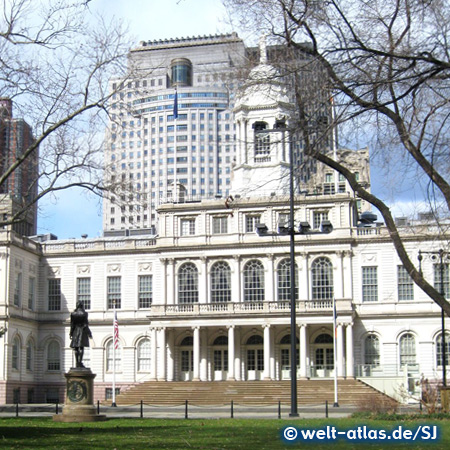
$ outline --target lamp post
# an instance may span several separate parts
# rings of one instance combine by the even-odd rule
[[[300,235],[330,233],[333,229],[331,222],[326,220],[322,222],[320,231],[310,231],[311,228],[308,222],[301,222],[298,233],[295,229],[294,224],[294,175],[293,152],[293,146],[289,142],[289,226],[280,226],[277,233],[270,233],[266,225],[261,223],[256,226],[256,233],[260,236],[269,236],[290,235],[290,325],[291,329],[290,340],[291,341],[290,354],[291,402],[290,417],[298,417],[297,390],[297,383],[296,330],[296,310],[295,279],[295,235]],[[280,128],[273,130],[264,130],[264,133],[273,131],[280,132]]]
[[[419,262],[419,271],[422,275],[421,263],[423,258],[423,254],[429,254],[433,258],[439,257],[439,263],[440,285],[440,293],[445,299],[444,276],[444,267],[443,258],[445,253],[443,249],[438,250],[440,251],[423,251],[419,250],[418,258]],[[446,363],[447,355],[446,348],[445,325],[445,315],[444,310],[445,309],[441,308],[441,331],[442,353],[442,374],[443,386],[446,387],[447,386],[446,375]]]

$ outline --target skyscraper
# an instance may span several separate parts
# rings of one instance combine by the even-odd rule
[[[326,76],[305,48],[291,49],[278,45],[266,46],[264,39],[258,47],[246,47],[236,33],[221,35],[142,42],[129,52],[127,76],[111,80],[110,121],[106,137],[105,158],[105,183],[108,188],[103,205],[103,227],[106,235],[148,233],[156,230],[158,225],[157,208],[163,203],[195,201],[207,198],[228,197],[231,189],[233,167],[241,170],[234,175],[242,178],[240,192],[254,194],[246,179],[249,146],[256,134],[262,139],[279,118],[280,125],[290,115],[290,124],[296,124],[294,104],[302,97],[304,109],[310,118],[309,140],[321,150],[338,155],[335,130],[332,120],[332,102],[327,87]],[[346,192],[348,185],[329,170],[324,173],[313,158],[306,157],[303,151],[303,140],[301,126],[290,133],[295,165],[298,191],[316,193]],[[258,121],[259,129],[245,130],[252,115],[252,104],[259,96],[258,91],[264,87],[258,79],[252,80],[255,75],[267,77],[265,90],[278,86],[273,93],[277,98],[280,88],[284,94],[281,108],[269,122]],[[234,110],[236,97],[248,83],[253,84],[252,100],[239,111]],[[259,188],[270,193],[280,190],[262,180]],[[265,144],[261,141],[259,161],[266,165]],[[270,164],[278,164],[280,158],[286,161],[286,147]],[[270,68],[270,73],[259,74],[260,68]],[[244,153],[237,156],[236,150],[240,145]],[[267,98],[271,99],[271,93],[265,92]],[[237,125],[236,116],[242,117]]]
[[[0,222],[13,222],[11,225],[12,229],[23,235],[31,235],[36,234],[37,220],[37,206],[34,201],[37,195],[38,162],[39,154],[36,148],[23,162],[18,165],[0,186]],[[11,166],[19,162],[29,147],[33,144],[34,140],[31,128],[23,119],[13,118],[13,104],[11,99],[1,97],[0,102],[0,175],[4,174]]]
[[[231,183],[231,170],[235,148],[235,135],[232,110],[237,69],[243,65],[245,58],[245,48],[241,39],[235,33],[227,35],[211,36],[144,42],[130,52],[128,79],[111,80],[112,101],[110,111],[110,122],[105,153],[107,183],[112,187],[104,202],[104,229],[106,234],[136,229],[147,230],[157,226],[156,208],[161,204],[170,201],[192,201],[202,198],[228,195]]]

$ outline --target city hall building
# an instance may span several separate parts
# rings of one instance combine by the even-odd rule
[[[278,231],[290,223],[288,183],[294,137],[289,135],[289,95],[281,85],[274,89],[267,81],[275,70],[268,62],[261,45],[260,63],[253,69],[232,104],[236,136],[229,192],[197,199],[179,179],[172,185],[173,194],[158,197],[155,233],[149,234],[132,227],[98,238],[58,240],[46,235],[29,239],[8,228],[0,231],[0,397],[1,403],[62,401],[65,394],[65,373],[75,364],[69,343],[70,314],[80,300],[88,311],[92,338],[83,363],[95,373],[95,399],[103,399],[111,393],[114,371],[116,386],[123,391],[151,379],[160,382],[285,380],[290,378],[291,324],[290,316],[291,284],[295,282],[298,377],[302,379],[357,378],[397,398],[400,391],[413,394],[421,377],[436,381],[442,372],[441,309],[415,285],[399,261],[387,231],[352,192],[345,180],[326,168],[317,168],[315,179],[322,178],[322,189],[294,194],[295,224],[304,230],[295,237],[295,280],[291,280],[290,237]],[[399,227],[407,250],[417,265],[419,252],[444,250],[449,236],[421,221]],[[335,158],[345,158],[364,182],[370,184],[367,150],[330,149]],[[420,266],[427,280],[440,286],[440,262],[425,254]],[[116,309],[119,326],[119,343],[113,363],[113,322]],[[165,124],[169,119],[182,126],[184,118],[173,118],[173,109],[163,107],[159,112]],[[443,283],[448,293],[449,265],[445,259]],[[107,222],[114,225],[121,215],[107,215]],[[321,233],[322,225],[332,223],[332,232]],[[336,306],[336,330],[333,321],[334,301]]]

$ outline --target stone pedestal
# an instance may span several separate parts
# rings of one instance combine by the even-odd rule
[[[92,373],[89,368],[72,368],[65,374],[66,380],[66,401],[61,414],[57,414],[53,416],[53,421],[66,422],[89,422],[105,420],[106,416],[97,414],[97,410],[93,403],[93,381],[96,375]]]

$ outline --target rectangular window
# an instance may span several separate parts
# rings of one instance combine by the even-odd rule
[[[378,292],[377,281],[377,267],[368,266],[366,267],[362,267],[362,300],[365,302],[373,302],[378,300],[378,295],[377,290]]]
[[[228,231],[228,217],[226,216],[221,216],[217,217],[213,217],[213,224],[212,222],[213,228],[213,234],[226,234]]]
[[[57,311],[61,310],[61,279],[48,279],[48,311]]]
[[[449,264],[447,263],[442,265],[442,284],[441,281],[441,264],[434,264],[434,286],[440,293],[442,289],[444,294],[444,295],[447,300],[450,296],[449,270]]]
[[[320,229],[322,222],[328,220],[328,211],[314,211],[313,214],[313,229],[318,230],[316,229]]]
[[[82,302],[85,309],[90,309],[91,307],[91,279],[89,278],[78,278],[77,281],[77,304],[80,300]]]
[[[138,281],[139,293],[138,292],[139,300],[139,308],[150,308],[152,303],[152,275],[143,275],[138,277]]]
[[[398,287],[398,301],[410,300],[414,300],[414,296],[413,281],[412,279],[402,264],[397,267]]]
[[[105,400],[112,400],[113,394],[112,396],[113,391],[112,388],[105,388]],[[115,388],[115,393],[117,397],[120,393],[120,388]]]
[[[113,308],[120,309],[121,307],[121,277],[119,276],[107,277],[107,308],[110,309],[115,309]]]
[[[22,296],[22,274],[20,271],[16,276],[14,291],[14,305],[17,306],[21,306]]]
[[[180,220],[181,236],[195,235],[195,219],[191,218],[187,219],[182,219]]]
[[[261,218],[261,214],[252,214],[250,215],[246,215],[245,222],[245,232],[250,233],[250,232],[254,232],[256,227],[260,222]]]
[[[28,304],[28,308],[31,310],[35,309],[34,308],[35,302],[35,278],[31,277],[29,279]]]

